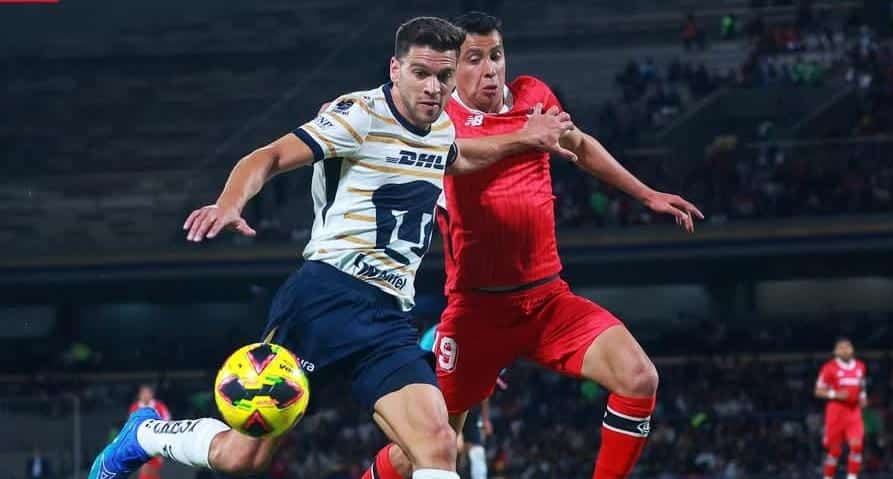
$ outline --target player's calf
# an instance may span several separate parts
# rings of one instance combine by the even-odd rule
[[[628,477],[636,463],[650,432],[650,421],[659,380],[656,368],[626,328],[621,325],[606,330],[596,338],[587,350],[583,360],[582,375],[598,382],[611,391],[602,426],[602,442],[595,468],[594,479],[622,479]]]
[[[270,438],[262,439],[250,437],[235,431],[230,430],[219,434],[215,438],[208,453],[210,468],[218,472],[239,475],[245,475],[261,473],[267,470],[271,462],[273,453],[275,450],[276,440]]]
[[[863,446],[861,442],[857,443],[851,443],[849,446],[847,472],[847,479],[856,479],[861,469],[862,463],[862,458]]]
[[[140,445],[152,456],[163,456],[181,464],[193,467],[213,469],[218,472],[239,475],[263,472],[270,463],[277,440],[270,438],[254,438],[232,430],[225,424],[213,418],[202,418],[191,420],[169,421],[150,420],[140,426],[137,435]]]
[[[823,466],[823,479],[833,479],[842,450],[841,445],[831,445],[827,446],[827,454]]]

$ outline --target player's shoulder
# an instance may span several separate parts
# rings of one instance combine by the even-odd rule
[[[824,370],[833,369],[837,367],[837,365],[836,361],[832,358],[827,360],[822,364],[821,369]]]
[[[513,79],[509,84],[509,89],[516,98],[529,95],[534,96],[539,96],[547,94],[552,94],[552,90],[546,82],[534,76],[528,75],[521,75]]]
[[[867,367],[865,362],[861,360],[857,359],[856,360],[856,364],[859,369],[865,370]]]
[[[354,110],[370,113],[377,107],[381,107],[385,100],[380,86],[378,88],[370,90],[364,90],[351,92],[340,95],[332,102],[330,109],[336,113],[349,113]]]

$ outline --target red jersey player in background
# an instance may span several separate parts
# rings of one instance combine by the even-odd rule
[[[854,359],[854,348],[849,338],[841,338],[836,341],[833,353],[834,357],[822,366],[816,383],[815,396],[827,400],[825,415],[825,425],[823,437],[823,446],[827,453],[823,474],[825,479],[833,479],[842,448],[845,440],[849,446],[847,479],[856,479],[861,467],[864,430],[861,409],[867,405],[867,397],[865,388],[866,374],[865,364],[861,361]]]
[[[455,430],[461,431],[468,409],[490,395],[500,371],[519,357],[528,358],[551,370],[574,377],[592,379],[611,391],[602,427],[602,440],[593,478],[598,479],[626,478],[634,467],[648,435],[658,382],[657,370],[630,332],[609,312],[585,298],[573,294],[560,276],[561,266],[555,233],[554,205],[549,154],[531,150],[476,173],[444,180],[446,207],[437,214],[445,245],[447,307],[442,316],[435,344],[438,378]],[[562,107],[547,85],[534,77],[522,76],[505,85],[505,53],[499,19],[476,11],[458,18],[455,24],[466,31],[457,69],[457,88],[446,109],[462,139],[510,133],[523,127],[528,114],[539,104],[554,112]],[[575,154],[574,160],[582,170],[638,199],[654,212],[673,215],[678,225],[693,232],[693,217],[704,218],[694,206],[678,196],[655,191],[628,172],[594,138],[576,129],[561,137],[561,145]],[[409,478],[409,463],[396,446],[380,450],[373,466],[375,479]]]
[[[131,405],[128,412],[128,416],[132,414],[137,410],[144,407],[149,407],[154,409],[158,414],[161,420],[171,420],[171,416],[168,408],[163,402],[155,398],[154,387],[147,385],[142,385],[139,389],[137,398]],[[163,459],[160,457],[154,457],[140,468],[138,479],[161,479],[160,471],[163,465]]]

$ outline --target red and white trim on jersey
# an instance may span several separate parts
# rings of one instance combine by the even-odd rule
[[[840,368],[846,370],[851,370],[857,366],[857,363],[855,359],[851,359],[847,362],[842,360],[839,358],[834,358],[836,363],[837,363]]]

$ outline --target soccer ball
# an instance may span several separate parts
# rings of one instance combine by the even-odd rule
[[[266,343],[256,343],[239,348],[225,362],[216,376],[214,394],[216,404],[225,421],[235,430],[254,437],[282,435],[293,427],[305,413],[310,397],[309,383],[294,355],[284,347]]]

